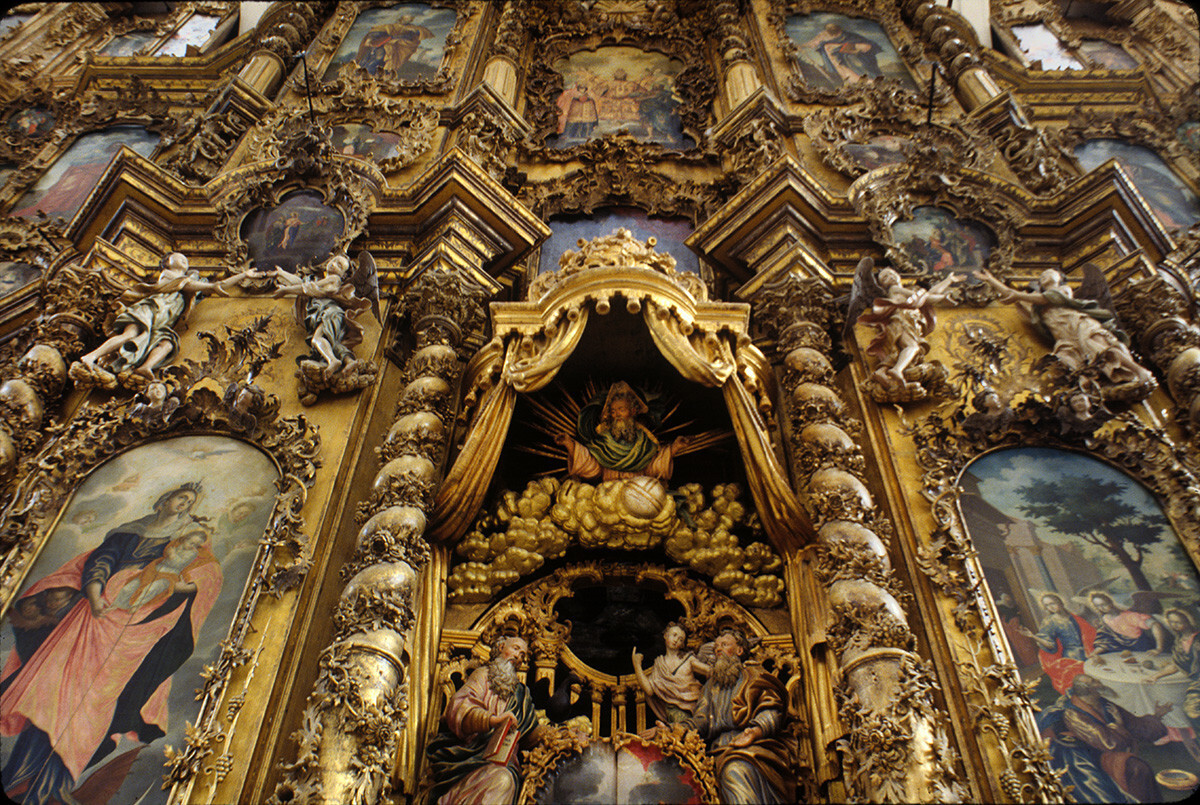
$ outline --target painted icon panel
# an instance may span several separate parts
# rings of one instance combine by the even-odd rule
[[[56,122],[53,114],[46,107],[35,106],[20,111],[10,117],[7,123],[8,130],[15,134],[29,138],[41,138],[53,130]]]
[[[41,272],[34,266],[24,262],[5,261],[0,263],[0,297],[26,286],[40,277]]]
[[[908,256],[929,271],[941,275],[952,272],[972,274],[985,266],[988,255],[995,244],[995,236],[984,226],[974,222],[959,220],[941,207],[923,206],[915,208],[912,220],[896,222],[893,227],[894,238]]]
[[[131,57],[141,53],[157,38],[152,34],[145,32],[133,32],[128,34],[115,37],[111,40],[100,50],[99,55],[117,57]]]
[[[307,191],[292,194],[278,206],[270,210],[258,209],[248,215],[243,225],[243,232],[253,264],[268,269],[278,266],[290,271],[306,265],[315,265],[328,258],[344,229],[344,216],[335,208],[324,204],[319,193]]]
[[[1031,63],[1040,62],[1040,70],[1082,70],[1084,66],[1066,50],[1056,35],[1042,23],[1013,26],[1011,31],[1021,50]]]
[[[649,237],[657,238],[656,251],[670,254],[676,259],[676,270],[699,273],[699,261],[695,253],[684,245],[684,241],[692,234],[693,228],[689,221],[677,218],[671,219],[649,218],[643,210],[631,207],[608,207],[589,216],[564,216],[551,219],[551,236],[542,244],[539,263],[539,274],[557,270],[559,259],[566,250],[578,250],[578,241],[611,234],[618,228],[629,229],[635,238],[643,241]]]
[[[1103,40],[1096,40],[1084,39],[1078,49],[1081,54],[1089,59],[1099,67],[1112,70],[1136,70],[1139,66],[1138,61],[1119,45]]]
[[[435,77],[442,63],[446,40],[456,21],[456,14],[452,9],[436,8],[422,4],[400,4],[392,7],[364,10],[355,20],[325,73],[324,80],[332,80],[344,64],[354,63],[373,76],[391,75],[400,80],[430,79]]]
[[[372,127],[361,124],[352,123],[334,126],[332,132],[333,145],[341,154],[362,158],[368,158],[378,161],[398,155],[397,146],[400,140],[399,135],[388,132],[376,132]]]
[[[166,802],[162,782],[165,745],[183,746],[185,724],[198,716],[195,692],[203,666],[216,660],[235,613],[275,497],[276,466],[263,452],[243,442],[220,436],[186,436],[138,447],[98,467],[80,484],[7,613],[0,635],[0,749],[4,750],[3,786],[9,796],[24,803],[77,802]]]
[[[683,149],[693,146],[692,140],[683,136],[674,82],[683,69],[684,64],[663,54],[630,47],[603,47],[593,51],[581,51],[559,60],[552,67],[563,76],[563,91],[555,101],[558,119],[556,133],[547,139],[547,144],[556,147],[568,147],[623,130],[641,141],[658,143],[670,148]]]
[[[1113,139],[1098,139],[1087,141],[1075,147],[1074,154],[1084,171],[1089,171],[1114,158],[1126,173],[1167,230],[1187,227],[1200,219],[1200,199],[1172,171],[1154,151],[1144,147]]]
[[[833,90],[865,80],[884,78],[898,80],[905,88],[916,89],[911,76],[883,28],[876,22],[833,13],[822,12],[788,17],[786,28],[787,36],[797,49],[801,76],[806,83],[815,88]]]
[[[845,153],[861,167],[867,170],[872,170],[906,161],[908,152],[912,146],[911,138],[887,134],[873,136],[864,143],[848,143],[842,147]]]
[[[1023,680],[1032,683],[1040,730],[1049,743],[1052,759],[1078,802],[1157,802],[1182,800],[1196,787],[1200,756],[1196,733],[1200,726],[1200,578],[1155,498],[1145,488],[1114,467],[1083,454],[1042,448],[1019,448],[990,453],[972,463],[960,478],[962,512]]]
[[[21,198],[10,215],[32,217],[39,209],[51,217],[60,216],[69,219],[77,212],[102,175],[106,167],[123,145],[143,156],[150,156],[159,141],[159,136],[140,127],[118,126],[82,135],[53,164],[32,189]]]
[[[161,57],[167,56],[176,57],[185,56],[189,45],[193,46],[198,49],[206,43],[219,23],[221,18],[212,15],[194,14],[182,25],[155,51],[154,55]]]

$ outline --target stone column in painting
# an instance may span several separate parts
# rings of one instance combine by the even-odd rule
[[[377,802],[391,771],[409,712],[406,644],[415,621],[414,602],[431,553],[423,534],[454,409],[452,392],[463,365],[455,347],[484,321],[484,290],[465,274],[434,262],[412,284],[402,303],[417,345],[403,367],[406,384],[398,403],[396,417],[379,452],[381,464],[368,499],[359,508],[360,527],[353,556],[341,572],[347,582],[334,615],[335,641],[322,653],[319,678],[309,698],[298,737],[300,745],[296,761],[286,765],[273,801],[342,804]],[[427,665],[412,659],[413,669],[428,674]]]
[[[791,427],[790,439],[797,486],[819,535],[812,568],[829,604],[826,647],[840,672],[835,692],[846,733],[841,740],[846,794],[866,802],[945,802],[962,800],[967,792],[956,779],[955,754],[947,739],[944,714],[934,705],[935,679],[915,651],[916,643],[896,594],[900,592],[880,530],[890,531],[890,524],[876,506],[864,482],[864,457],[852,434],[862,426],[846,417],[846,404],[833,385],[832,346],[828,333],[836,305],[827,281],[785,273],[753,294],[753,317],[758,328],[774,338],[785,366],[784,389]]]

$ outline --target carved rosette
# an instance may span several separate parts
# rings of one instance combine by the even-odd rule
[[[821,281],[788,274],[763,286],[754,299],[754,317],[759,328],[774,340],[786,367],[783,388],[791,423],[791,449],[804,476],[798,480],[799,490],[818,532],[815,574],[825,586],[831,608],[831,621],[826,629],[830,648],[843,674],[836,690],[848,735],[842,740],[845,783],[852,796],[867,802],[960,801],[967,793],[958,780],[956,755],[948,742],[944,715],[934,707],[935,680],[917,654],[881,533],[890,534],[891,524],[879,513],[864,480],[862,453],[853,436],[862,425],[845,417],[846,404],[833,385],[830,336],[836,307],[829,287]]]
[[[482,319],[483,292],[464,278],[445,270],[428,270],[414,282],[404,300],[418,347],[405,364],[405,386],[398,404],[396,418],[379,453],[381,464],[368,499],[359,509],[355,552],[341,572],[347,581],[334,614],[334,642],[323,651],[318,680],[306,706],[303,725],[294,736],[300,744],[295,762],[285,763],[272,802],[375,803],[387,779],[407,716],[406,643],[415,619],[413,599],[431,551],[424,538],[426,518],[453,414],[452,391],[464,366],[455,349]]]

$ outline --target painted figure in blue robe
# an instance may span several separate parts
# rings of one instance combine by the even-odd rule
[[[1139,744],[1151,744],[1167,735],[1167,730],[1160,718],[1174,706],[1161,703],[1151,715],[1135,716],[1107,697],[1117,697],[1113,690],[1087,674],[1079,674],[1068,692],[1039,715],[1038,724],[1043,736],[1049,740],[1053,766],[1066,770],[1062,782],[1075,787],[1071,794],[1077,802],[1093,803],[1162,802],[1162,794],[1151,766],[1134,752]]]

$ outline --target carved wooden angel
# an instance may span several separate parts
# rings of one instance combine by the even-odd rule
[[[1053,354],[1068,371],[1082,373],[1102,382],[1103,397],[1108,400],[1135,401],[1148,396],[1157,386],[1154,376],[1134,359],[1127,344],[1127,338],[1118,326],[1107,283],[1101,271],[1090,263],[1083,267],[1084,280],[1075,294],[1057,270],[1044,270],[1039,279],[1039,291],[1017,291],[1007,287],[988,272],[983,270],[978,275],[998,291],[1002,302],[1017,302],[1036,329],[1054,343]]]
[[[275,297],[294,296],[296,300],[296,319],[305,325],[312,354],[299,360],[302,403],[311,404],[320,392],[326,390],[341,393],[366,387],[374,381],[378,368],[369,360],[356,358],[351,348],[362,341],[362,329],[355,320],[356,315],[369,307],[379,320],[378,281],[375,262],[370,253],[364,250],[353,268],[347,255],[340,253],[333,255],[320,268],[321,276],[317,278],[298,276],[278,267],[266,274],[276,277]]]
[[[141,388],[155,379],[154,371],[178,352],[179,337],[175,329],[185,318],[199,293],[209,291],[227,297],[226,287],[237,283],[251,273],[245,272],[215,283],[202,280],[197,272],[190,269],[185,255],[175,252],[163,257],[160,274],[154,283],[136,283],[122,294],[123,308],[105,327],[113,335],[71,365],[70,376],[80,385],[97,385],[111,390],[119,384],[135,389]]]
[[[964,278],[960,274],[949,274],[929,289],[909,289],[904,287],[897,272],[889,267],[874,274],[874,261],[867,256],[858,263],[850,296],[844,337],[849,337],[856,320],[873,327],[878,332],[865,351],[878,362],[864,389],[878,402],[908,402],[923,399],[939,392],[946,379],[946,371],[939,362],[922,359],[929,349],[926,338],[933,330],[936,321],[932,305],[947,298],[946,287]]]

